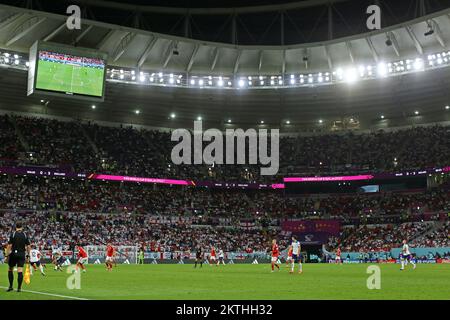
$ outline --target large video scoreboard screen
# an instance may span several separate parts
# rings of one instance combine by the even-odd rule
[[[30,53],[29,84],[28,94],[36,93],[47,94],[59,94],[96,100],[103,100],[106,69],[106,55],[90,50],[55,44],[37,42],[33,46]]]

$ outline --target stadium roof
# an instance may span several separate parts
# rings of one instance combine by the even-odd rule
[[[69,31],[65,26],[67,15],[0,5],[0,49],[26,54],[35,40],[41,40],[75,45],[109,53],[109,65],[119,68],[131,68],[145,71],[237,77],[251,75],[280,75],[332,71],[339,67],[365,65],[404,59],[426,58],[428,54],[448,50],[450,42],[450,8],[380,30],[326,41],[293,45],[260,46],[240,45],[205,41],[159,33],[86,19],[82,20],[82,30]],[[216,89],[207,90],[195,89],[155,87],[115,83],[108,83],[107,96],[102,108],[95,110],[86,110],[86,103],[64,99],[52,99],[55,110],[50,112],[59,114],[66,113],[82,117],[165,126],[175,126],[190,122],[199,116],[214,125],[227,123],[230,118],[233,123],[245,126],[265,121],[266,126],[276,126],[290,121],[291,125],[317,125],[319,119],[327,123],[345,118],[356,118],[365,126],[379,125],[380,116],[385,116],[384,126],[391,119],[389,125],[448,120],[448,113],[441,113],[450,101],[448,90],[450,79],[448,68],[361,82],[355,85],[310,86],[301,88],[235,91]],[[1,103],[4,109],[7,102],[17,104],[17,110],[41,110],[31,98],[24,98],[26,74],[10,70],[3,73],[1,90],[5,98]],[[138,118],[131,112],[137,108],[143,109]],[[177,124],[167,116],[171,113],[176,113]],[[434,32],[428,36],[424,35],[430,25]],[[393,45],[385,45],[388,37]]]
[[[179,37],[120,26],[82,18],[82,29],[73,31],[65,27],[66,16],[14,7],[0,6],[0,39],[1,47],[21,52],[27,52],[34,41],[38,39],[81,46],[107,52],[110,57],[109,61],[110,65],[148,70],[229,75],[240,74],[248,75],[310,72],[330,70],[350,64],[365,64],[377,62],[382,60],[389,61],[396,59],[413,58],[426,53],[436,52],[448,47],[450,40],[450,9],[444,10],[397,25],[362,34],[319,42],[294,45],[250,46],[201,41],[183,37]],[[427,23],[431,23],[436,32],[430,36],[423,35],[428,29]],[[387,36],[394,42],[390,47],[386,45]],[[308,57],[307,64],[302,58]],[[362,17],[368,16],[362,11]]]
[[[450,0],[279,0],[275,1],[263,0],[194,0],[126,0],[61,0],[56,2],[49,0],[3,0],[2,3],[14,5],[57,14],[65,14],[68,5],[79,4],[82,9],[82,17],[86,19],[165,34],[205,41],[220,42],[235,45],[289,45],[315,43],[360,34],[367,32],[366,21],[368,15],[366,11],[370,5],[379,4],[382,15],[381,26],[386,28],[446,9],[450,6]]]

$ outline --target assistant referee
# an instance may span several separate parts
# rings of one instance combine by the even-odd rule
[[[23,280],[23,268],[26,259],[26,255],[30,253],[30,242],[27,236],[23,230],[23,225],[21,221],[17,221],[15,227],[15,232],[12,233],[9,239],[5,254],[8,260],[8,264],[9,268],[8,271],[9,287],[7,290],[7,292],[13,291],[13,287],[14,275],[13,271],[14,267],[17,267],[18,279],[18,287],[17,292],[20,292]]]

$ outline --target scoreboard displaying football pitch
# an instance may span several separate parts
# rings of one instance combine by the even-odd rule
[[[30,49],[30,53],[28,81],[28,95],[34,94],[53,95],[61,95],[96,101],[103,101],[104,96],[106,69],[106,61],[107,55],[93,50],[37,41]]]

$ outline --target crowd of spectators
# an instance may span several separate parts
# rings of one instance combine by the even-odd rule
[[[4,242],[10,223],[16,216],[24,214],[34,238],[44,242],[78,240],[95,242],[97,236],[104,241],[111,239],[122,245],[147,242],[173,250],[183,250],[190,247],[214,242],[226,250],[258,251],[267,248],[269,239],[275,235],[270,227],[278,226],[281,220],[288,218],[335,218],[356,226],[345,229],[339,238],[330,238],[330,246],[342,245],[342,251],[388,250],[403,239],[426,233],[429,224],[420,222],[399,224],[404,221],[420,221],[424,214],[450,212],[450,193],[448,187],[410,193],[387,193],[293,197],[279,190],[246,190],[198,188],[57,178],[4,176],[0,177],[0,240]],[[140,129],[124,126],[115,127],[89,123],[59,121],[54,119],[1,115],[0,120],[0,162],[4,165],[10,164],[47,166],[87,173],[95,172],[133,176],[223,181],[264,182],[257,166],[222,165],[208,166],[173,165],[170,159],[171,150],[176,143],[171,141],[169,132]],[[386,171],[448,166],[450,151],[450,127],[428,126],[387,132],[351,133],[290,137],[282,137],[280,143],[280,174],[298,173],[329,174],[341,172]],[[416,246],[448,246],[449,222],[439,229],[417,238]],[[154,216],[187,218],[191,221],[153,222]],[[367,226],[373,217],[388,225]],[[257,226],[242,232],[241,221]]]
[[[31,177],[22,177],[0,176],[0,209],[19,209],[109,213],[144,213],[162,215],[197,215],[239,217],[251,216],[253,209],[251,199],[251,195],[244,192],[232,191],[222,192],[206,189],[187,188],[164,186],[156,186],[148,184],[122,183],[116,183],[63,179],[58,178],[50,179]]]
[[[7,115],[0,115],[0,160],[5,163],[13,162],[19,158],[19,154],[22,150],[22,147],[19,141],[14,128]]]
[[[64,122],[53,119],[30,117],[14,117],[15,122],[28,146],[29,150],[26,150],[26,156],[22,160],[28,164],[45,165],[56,167],[67,170],[73,170],[77,172],[83,172],[87,169],[96,171],[99,167],[101,160],[95,153],[86,136],[85,137],[78,122]]]
[[[138,176],[194,179],[199,180],[264,182],[278,178],[259,176],[259,167],[255,165],[174,165],[171,160],[171,150],[178,142],[171,141],[171,132],[140,129],[129,126],[106,126],[95,123],[68,122],[53,119],[17,116],[0,116],[1,129],[0,138],[4,143],[0,147],[0,157],[17,158],[17,149],[23,149],[10,123],[14,120],[30,150],[25,150],[30,157],[25,162],[67,168],[77,171],[111,173]],[[417,169],[449,165],[448,161],[450,152],[450,128],[443,126],[429,126],[390,131],[379,131],[368,133],[355,133],[351,132],[306,136],[284,136],[280,138],[280,166],[279,175],[294,174],[326,174],[386,171]]]
[[[450,128],[443,126],[429,126],[390,131],[378,131],[370,133],[358,133],[348,132],[341,134],[314,135],[309,137],[301,136],[294,138],[287,138],[280,142],[288,152],[282,153],[283,162],[287,165],[291,164],[290,172],[335,172],[340,171],[344,172],[359,171],[385,171],[419,169],[448,165],[448,156],[450,152]]]
[[[24,218],[28,226],[33,226],[32,237],[41,241],[40,245],[49,245],[54,241],[69,242],[77,238],[91,244],[100,239],[99,245],[111,239],[118,245],[133,245],[142,242],[156,244],[166,250],[185,250],[189,247],[215,243],[225,250],[258,251],[268,247],[269,238],[279,236],[281,220],[289,218],[338,218],[345,224],[345,220],[355,216],[360,218],[367,216],[367,210],[374,216],[384,217],[395,214],[407,215],[406,221],[417,221],[423,217],[417,210],[440,211],[430,221],[441,219],[448,211],[450,199],[448,191],[440,190],[411,194],[405,193],[378,195],[334,196],[314,198],[310,197],[292,198],[279,191],[261,191],[159,186],[147,184],[122,183],[56,178],[17,177],[0,175],[0,219],[3,233],[1,241],[5,241],[14,220],[19,217]],[[328,246],[335,248],[340,244],[342,251],[387,251],[405,239],[415,238],[429,229],[433,222],[424,222],[367,226],[361,218],[359,225],[344,228],[340,236],[330,238]],[[416,245],[436,247],[449,245],[449,222],[421,239]],[[281,236],[281,245],[285,247],[289,242]]]
[[[397,246],[405,239],[408,241],[425,232],[432,227],[432,224],[419,222],[417,223],[405,223],[398,225],[386,224],[388,225],[378,225],[370,226],[366,225],[358,227],[351,227],[346,229],[341,236],[342,238],[338,242],[336,238],[330,239],[329,246],[332,247],[340,246],[342,251],[349,252],[388,251]]]
[[[245,218],[259,220],[293,218],[337,218],[349,223],[355,219],[369,219],[373,217],[384,218],[383,222],[389,222],[388,217],[405,217],[409,219],[413,216],[421,217],[425,214],[431,213],[448,212],[450,208],[450,190],[436,189],[425,192],[411,193],[387,193],[372,195],[340,195],[292,197],[279,190],[216,189],[172,186],[158,186],[151,184],[126,183],[71,179],[34,177],[17,177],[0,175],[0,209],[52,210],[57,211],[107,213],[137,213],[167,216],[175,215],[187,216],[225,217],[238,219]]]
[[[414,242],[415,247],[450,247],[450,222],[446,220],[443,225],[432,232],[427,234],[425,236],[417,238]]]
[[[55,244],[61,245],[68,250],[72,244],[85,245],[102,245],[109,242],[117,246],[144,246],[149,249],[162,252],[185,251],[199,247],[208,248],[215,246],[225,251],[245,252],[249,253],[265,251],[270,247],[270,240],[276,235],[272,232],[259,229],[249,229],[245,231],[236,227],[200,225],[201,221],[189,219],[175,219],[159,220],[153,216],[145,215],[114,214],[116,215],[99,214],[55,213],[44,211],[36,212],[0,212],[0,243],[6,243],[8,236],[13,228],[12,224],[19,219],[27,226],[26,230],[33,243],[39,247],[48,250]]]
[[[124,213],[113,214],[86,213],[39,211],[0,211],[0,244],[6,243],[15,221],[19,219],[26,225],[26,230],[33,243],[43,249],[48,250],[55,244],[61,245],[69,251],[74,244],[85,245],[103,245],[109,241],[117,246],[145,246],[148,250],[163,252],[186,251],[200,247],[207,248],[214,246],[228,252],[232,251],[249,253],[258,252],[267,252],[270,248],[271,239],[278,238],[281,249],[286,249],[290,242],[290,236],[283,236],[279,228],[247,228],[237,225],[209,225],[207,219],[200,217],[163,217],[153,215],[131,214]],[[414,247],[450,247],[449,230],[449,222],[444,223],[442,227],[432,232],[434,222],[419,222],[396,225],[381,225],[354,227],[345,227],[339,237],[330,237],[328,244],[329,250],[334,250],[339,246],[343,252],[387,252],[393,248],[398,248],[403,239],[418,239],[409,243]],[[420,234],[427,234],[421,238]]]
[[[450,247],[450,223],[448,220],[440,223],[432,222],[420,222],[396,224],[374,225],[366,225],[358,227],[353,226],[343,228],[339,236],[333,236],[328,239],[327,247],[335,251],[339,246],[343,252],[359,252],[370,261],[373,259],[368,255],[388,253],[391,249],[400,247],[403,240],[407,240],[413,253],[414,248],[441,248]],[[434,253],[430,253],[425,256],[417,256],[416,258],[422,260],[440,258],[444,258],[450,256],[450,252],[444,254]]]
[[[327,195],[323,197],[305,196],[307,197],[280,197],[278,193],[261,194],[260,202],[258,205],[261,212],[269,211],[272,216],[281,217],[285,216],[301,218],[310,216],[334,218],[353,217],[386,216],[407,214],[407,215],[425,212],[447,211],[450,210],[450,193],[444,189],[436,189],[425,192],[403,193],[394,193],[390,192],[373,194],[335,195]]]

